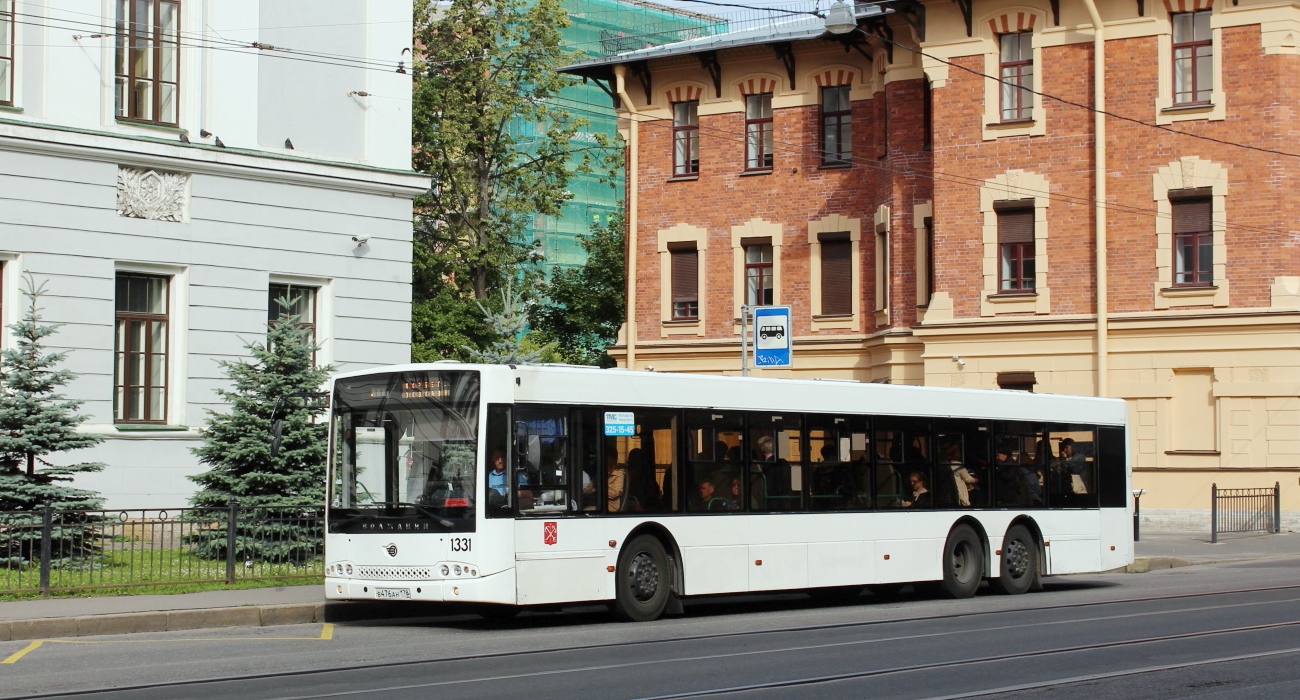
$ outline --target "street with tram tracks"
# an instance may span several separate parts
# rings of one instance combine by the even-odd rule
[[[499,698],[879,697],[900,698],[982,697],[1053,698],[1295,697],[1300,690],[1300,557],[1202,565],[1143,574],[1109,574],[1048,578],[1043,592],[1000,597],[984,589],[972,600],[946,600],[907,591],[893,600],[865,595],[844,604],[821,604],[797,594],[710,598],[687,602],[684,615],[646,624],[616,623],[598,606],[529,612],[505,622],[431,611],[430,617],[382,622],[249,628],[2,643],[0,653],[11,655],[0,669],[4,697],[171,698]]]

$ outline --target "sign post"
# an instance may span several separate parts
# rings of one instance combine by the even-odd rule
[[[754,329],[753,358],[755,368],[775,368],[790,367],[792,363],[792,341],[791,306],[764,306],[753,308]]]

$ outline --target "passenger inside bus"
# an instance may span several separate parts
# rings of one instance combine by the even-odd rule
[[[926,477],[921,471],[914,471],[909,474],[909,482],[911,486],[912,492],[909,500],[905,502],[905,506],[913,508],[927,508],[932,507],[932,500],[928,488]]]

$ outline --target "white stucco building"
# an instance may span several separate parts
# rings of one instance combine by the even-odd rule
[[[404,0],[0,0],[0,317],[7,326],[21,315],[20,278],[28,271],[49,285],[43,305],[46,321],[63,324],[50,347],[72,350],[66,366],[79,375],[67,394],[84,401],[90,429],[108,439],[83,457],[108,463],[108,469],[77,483],[105,494],[109,508],[174,507],[186,503],[198,465],[191,453],[208,409],[224,409],[213,390],[226,383],[218,361],[244,358],[244,342],[264,336],[271,298],[291,284],[315,326],[322,361],[343,370],[409,360],[411,279],[411,202],[429,183],[410,171],[410,94],[411,2]]]

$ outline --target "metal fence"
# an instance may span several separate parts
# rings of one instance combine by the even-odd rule
[[[324,516],[323,509],[272,507],[245,507],[234,502],[223,508],[183,508],[162,510],[62,511],[47,507],[36,511],[0,512],[0,594],[48,593],[52,591],[127,588],[199,583],[233,583],[246,580],[277,580],[322,577]]]
[[[1273,488],[1219,489],[1216,483],[1212,485],[1212,535],[1211,542],[1217,542],[1219,534],[1232,533],[1263,532],[1280,533],[1280,483],[1276,482]]]

